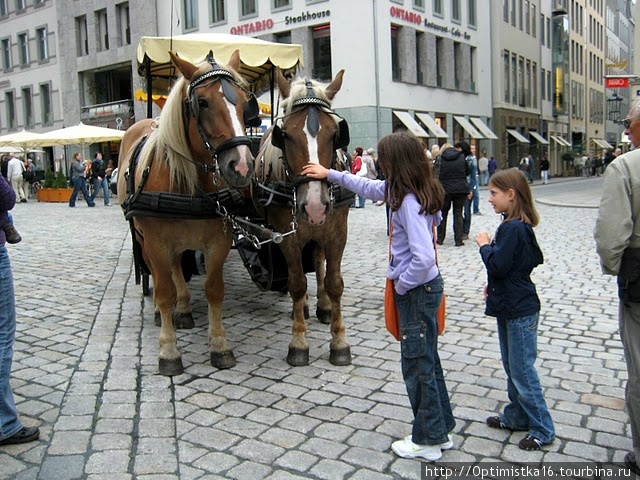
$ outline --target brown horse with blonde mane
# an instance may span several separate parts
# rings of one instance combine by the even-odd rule
[[[288,349],[287,362],[294,366],[308,365],[309,361],[309,346],[307,341],[305,317],[308,313],[307,280],[305,274],[303,252],[309,253],[317,281],[317,302],[316,315],[322,323],[330,323],[330,363],[337,365],[347,365],[351,363],[350,347],[345,337],[345,328],[341,311],[341,299],[344,287],[341,271],[341,262],[347,238],[347,220],[352,194],[339,191],[337,186],[302,176],[302,168],[309,162],[319,163],[328,168],[341,168],[336,150],[349,144],[348,124],[331,108],[331,102],[342,86],[344,70],[341,70],[327,87],[308,79],[296,79],[290,84],[278,70],[277,82],[281,97],[280,107],[275,125],[264,136],[259,153],[256,157],[256,185],[252,196],[270,225],[283,234],[280,248],[287,262],[288,288],[293,301],[293,336]],[[268,192],[266,196],[261,196],[260,188]],[[278,192],[283,199],[278,201]]]
[[[181,269],[182,254],[187,250],[198,250],[204,253],[206,271],[205,294],[208,305],[209,335],[209,350],[212,365],[222,369],[235,366],[235,359],[227,341],[222,321],[222,305],[224,294],[223,265],[232,244],[232,220],[227,214],[242,196],[236,189],[246,189],[254,175],[254,161],[245,132],[245,124],[253,121],[259,114],[257,102],[236,71],[240,66],[240,56],[237,50],[226,65],[217,65],[211,53],[207,62],[195,65],[172,54],[171,59],[182,75],[173,88],[158,120],[142,120],[128,129],[121,143],[118,196],[126,217],[131,222],[135,256],[138,246],[138,261],[143,262],[152,276],[154,300],[161,319],[159,342],[159,370],[162,375],[176,375],[183,372],[181,355],[177,347],[174,326],[188,328],[193,326],[189,293]]]

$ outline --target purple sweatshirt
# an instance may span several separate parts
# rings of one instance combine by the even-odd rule
[[[14,207],[16,198],[15,193],[4,177],[0,175],[0,226],[4,226],[8,219],[8,211]],[[4,230],[0,229],[0,245],[4,245],[6,242],[6,236]]]
[[[413,193],[407,193],[398,211],[392,213],[393,231],[391,249],[392,258],[387,271],[387,277],[394,280],[395,289],[398,294],[403,295],[412,289],[429,282],[439,274],[439,270],[436,264],[432,225],[439,225],[442,217],[441,211],[434,215],[426,214],[420,214],[420,205]],[[371,200],[378,201],[384,200],[386,181],[382,180],[373,180],[353,175],[348,172],[338,172],[330,169],[328,177],[329,182],[335,183]]]

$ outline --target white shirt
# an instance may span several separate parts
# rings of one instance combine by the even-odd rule
[[[22,162],[19,158],[15,157],[8,162],[7,177],[10,178],[20,176],[22,175],[22,171],[24,170],[24,166]]]

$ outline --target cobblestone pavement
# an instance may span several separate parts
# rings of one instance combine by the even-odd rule
[[[225,325],[238,362],[234,369],[219,371],[210,366],[207,348],[206,304],[202,296],[203,277],[191,280],[196,328],[177,333],[186,373],[169,379],[157,373],[158,327],[154,326],[152,303],[134,283],[128,228],[118,207],[70,208],[62,204],[40,204],[31,202],[14,207],[15,223],[25,240],[9,248],[16,286],[18,327],[12,383],[23,423],[41,428],[39,442],[0,448],[0,478],[56,480],[88,478],[105,480],[148,479],[363,479],[420,478],[420,462],[396,458],[390,450],[391,442],[409,434],[412,417],[400,371],[399,346],[385,331],[381,313],[387,248],[384,208],[367,203],[365,210],[351,210],[349,237],[344,263],[344,315],[353,356],[352,366],[335,368],[328,361],[329,329],[313,318],[309,321],[310,366],[290,368],[285,361],[291,329],[289,296],[257,291],[234,250],[226,263]],[[617,326],[617,304],[614,279],[601,275],[591,233],[598,210],[538,204],[541,220],[537,233],[546,262],[533,273],[542,301],[538,369],[557,430],[557,440],[541,452],[523,452],[516,445],[523,434],[492,430],[484,424],[485,417],[500,411],[507,399],[494,319],[483,316],[484,269],[473,240],[460,249],[453,246],[452,231],[438,252],[447,292],[447,330],[440,340],[440,352],[457,423],[453,449],[444,453],[443,461],[621,461],[632,445],[623,401],[626,372]],[[490,211],[484,192],[481,207],[484,214],[473,218],[472,232],[496,230],[500,218]]]

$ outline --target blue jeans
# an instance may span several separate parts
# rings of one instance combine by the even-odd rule
[[[448,441],[448,433],[454,429],[455,423],[437,349],[438,338],[436,313],[441,301],[443,290],[443,279],[439,274],[435,279],[408,292],[404,295],[395,294],[395,298],[400,320],[401,340],[401,358],[402,372],[414,417],[412,436],[413,442],[420,445],[437,445]]]
[[[92,199],[89,195],[86,186],[86,180],[82,177],[77,177],[72,179],[74,189],[71,195],[69,202],[69,206],[75,207],[76,199],[79,191],[81,191],[87,204],[92,207],[96,205],[95,204]]]
[[[532,315],[511,319],[497,319],[499,341],[503,365],[507,376],[507,390],[510,403],[505,407],[501,420],[512,429],[527,431],[546,444],[553,441],[555,434],[554,425],[545,401],[537,372],[534,365],[537,355],[537,329],[539,318],[539,312]]]
[[[92,202],[95,199],[101,188],[102,188],[104,196],[104,205],[109,205],[109,192],[107,178],[103,178],[101,181],[96,178],[92,181],[94,182],[94,187],[91,198]]]
[[[486,186],[488,185],[489,177],[489,172],[487,171],[483,172],[480,172],[480,182],[481,186]]]
[[[22,429],[22,425],[17,416],[15,403],[9,380],[11,369],[16,327],[16,321],[14,289],[11,267],[7,250],[4,245],[0,245],[0,441],[10,437]]]

